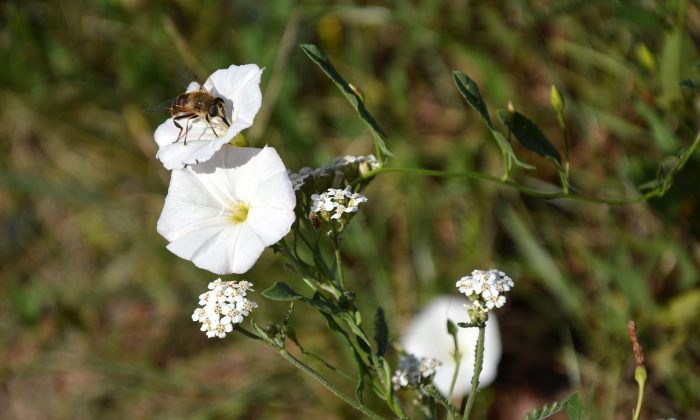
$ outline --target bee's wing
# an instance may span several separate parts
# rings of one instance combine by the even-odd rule
[[[197,81],[191,81],[196,79],[193,73],[186,68],[182,67],[178,69],[177,77],[183,86],[187,85],[186,91],[187,93],[200,90],[201,86]],[[155,113],[170,112],[175,98],[172,98],[155,105],[144,109],[143,111],[147,113]]]
[[[172,98],[162,102],[156,105],[151,106],[143,109],[143,112],[148,113],[157,113],[170,112],[170,110],[174,101],[174,98]]]
[[[185,67],[179,67],[177,70],[177,77],[182,86],[187,86],[186,91],[187,93],[199,90],[201,86],[198,82],[194,82],[198,79],[192,71]]]
[[[187,93],[200,90],[201,86],[198,82],[194,81],[193,81],[189,83],[186,90]]]

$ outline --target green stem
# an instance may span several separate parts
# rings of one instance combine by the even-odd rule
[[[569,186],[568,175],[567,171],[562,168],[563,169],[559,169],[559,173],[560,181],[562,187],[563,193],[568,195],[569,193]]]
[[[638,384],[638,394],[637,403],[635,409],[633,413],[633,420],[638,420],[640,415],[644,396],[644,392],[645,384],[647,376],[646,370],[644,366],[637,366],[635,373],[635,379]]]
[[[341,243],[342,239],[339,233],[335,227],[333,227],[333,242],[336,268],[337,272],[337,282],[341,290],[345,292],[345,283],[343,269],[341,254]]]
[[[327,265],[318,247],[311,244],[309,240],[299,230],[298,234],[311,253],[313,254],[314,260],[328,278],[331,279],[332,277],[330,268]]]
[[[324,378],[317,372],[283,349],[279,349],[278,353],[292,364],[309,375],[322,385],[332,393],[345,402],[369,417],[375,419],[382,419],[383,417],[375,413],[357,401],[346,395],[339,390]]]
[[[344,276],[341,257],[340,248],[336,246],[335,251],[335,255],[337,270],[338,283],[341,289],[341,290],[345,290],[345,285]]]
[[[307,266],[306,262],[296,257],[294,252],[291,251],[285,240],[281,240],[280,243],[280,251],[289,261],[293,265],[297,267],[299,271],[304,272],[303,279],[314,291],[321,289],[330,293],[337,299],[342,295],[342,291],[335,287],[332,281],[324,282],[314,277],[313,274],[308,272],[310,270],[303,270],[302,268]],[[332,275],[330,274],[330,269],[321,266],[322,269],[329,271],[323,274],[329,279],[332,280]],[[322,260],[316,260],[317,266],[322,264],[325,266],[325,264]]]
[[[449,393],[449,400],[453,399],[453,394],[454,390],[461,366],[462,355],[459,349],[457,335],[457,333],[453,334],[454,348],[453,358],[455,363],[455,367],[450,386]]]
[[[479,378],[482,368],[483,363],[484,347],[485,325],[484,323],[483,325],[479,326],[479,331],[475,356],[475,361],[470,393],[468,399],[463,415],[463,420],[468,419],[472,411],[478,390]]]
[[[561,192],[557,193],[553,193],[538,191],[521,185],[512,181],[504,181],[499,178],[472,171],[443,171],[415,168],[384,167],[380,169],[376,169],[365,174],[364,177],[374,176],[378,173],[407,173],[427,176],[446,177],[462,177],[476,179],[481,179],[499,184],[517,190],[522,193],[527,195],[546,200],[566,198],[577,201],[615,205],[624,205],[638,203],[660,195],[657,189],[652,190],[643,195],[634,198],[612,199],[606,199],[573,194]]]
[[[505,150],[501,150],[504,168],[504,172],[500,179],[497,181],[501,182],[505,182],[508,180],[510,172],[510,158],[511,157],[506,154]]]
[[[383,417],[367,408],[367,407],[343,393],[312,368],[308,366],[284,349],[276,346],[266,340],[239,326],[235,330],[247,337],[263,344],[275,351],[293,365],[309,375],[336,396],[354,408],[360,411],[369,418],[381,420]]]
[[[405,412],[402,406],[398,397],[393,393],[390,399],[387,399],[387,402],[394,413],[401,419],[407,419],[409,418]]]
[[[453,419],[459,419],[459,413],[457,409],[432,385],[427,386],[422,389],[431,397],[440,404],[446,409]]]
[[[563,168],[560,169],[560,175],[563,192],[569,194],[569,180],[570,158],[570,150],[568,132],[564,112],[559,113],[560,126],[563,132],[564,144],[565,160]]]
[[[564,170],[567,177],[567,179],[569,175],[570,161],[570,151],[568,131],[565,122],[563,126],[562,126],[564,142],[565,155],[565,159]]]
[[[406,173],[426,176],[445,177],[463,177],[473,179],[479,179],[500,184],[506,187],[514,189],[522,193],[533,197],[547,200],[564,198],[578,201],[602,204],[615,205],[625,205],[638,203],[646,201],[654,197],[659,197],[664,195],[666,187],[662,186],[655,188],[640,196],[631,198],[601,198],[572,194],[564,191],[553,193],[540,191],[529,188],[512,181],[472,171],[442,171],[417,168],[380,167],[366,173],[359,180],[367,179],[379,173]],[[683,161],[678,163],[676,171],[680,171],[700,143],[700,131],[690,146],[688,151],[684,155]]]

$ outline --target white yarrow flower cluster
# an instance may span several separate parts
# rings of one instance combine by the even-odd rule
[[[196,309],[192,315],[192,320],[201,323],[201,330],[210,338],[214,337],[223,338],[229,333],[233,331],[234,326],[243,322],[246,316],[259,305],[246,298],[247,292],[252,290],[253,284],[246,281],[237,282],[233,281],[222,282],[220,278],[208,284],[208,291],[199,296],[199,303],[201,307]]]
[[[319,218],[328,222],[334,222],[338,224],[341,229],[349,221],[351,214],[359,211],[359,205],[367,201],[367,199],[364,195],[352,192],[350,185],[343,189],[330,188],[320,194],[312,194],[311,197],[312,202],[310,210],[310,219]]]
[[[455,283],[458,290],[470,299],[472,303],[468,308],[470,312],[480,312],[485,313],[490,310],[502,307],[506,301],[505,293],[509,291],[514,287],[514,283],[512,279],[502,271],[494,269],[488,270],[475,270],[469,275],[461,278]]]
[[[398,368],[392,377],[392,381],[394,390],[411,387],[414,388],[429,384],[438,369],[443,364],[438,360],[433,358],[423,357],[419,358],[412,354],[408,354],[400,359]]]
[[[347,156],[338,157],[331,163],[327,163],[318,168],[303,167],[296,173],[289,171],[289,176],[295,191],[300,190],[304,185],[321,183],[324,179],[330,183],[337,174],[341,174],[348,182],[352,182],[358,174],[363,174],[377,168],[379,164],[374,155],[361,156],[357,156],[345,155]]]

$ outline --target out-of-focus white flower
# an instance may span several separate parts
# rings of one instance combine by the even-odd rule
[[[439,360],[426,357],[419,358],[412,354],[408,354],[401,358],[397,369],[392,377],[392,381],[394,390],[410,387],[417,387],[428,384],[431,382],[433,376],[442,364]]]
[[[186,169],[173,171],[168,193],[157,227],[158,232],[170,242],[167,248],[180,257],[194,262],[197,266],[217,274],[244,273],[250,269],[266,247],[277,242],[288,233],[295,219],[294,210],[296,199],[284,165],[274,148],[266,147],[262,149],[234,147],[227,145],[209,161]]]
[[[433,382],[435,386],[443,395],[447,396],[455,369],[453,338],[448,334],[446,324],[448,318],[456,324],[460,322],[471,322],[463,307],[470,302],[462,297],[450,296],[442,296],[433,300],[413,318],[400,340],[406,352],[436,359],[442,362],[442,366],[435,375]],[[454,390],[454,396],[466,395],[469,391],[473,374],[474,358],[478,333],[477,328],[458,328],[458,339],[459,349],[462,355],[459,373]],[[497,373],[497,369],[501,354],[501,345],[498,325],[495,315],[491,314],[486,324],[484,361],[479,380],[479,386],[483,387],[493,382]]]
[[[225,144],[230,142],[239,132],[251,126],[256,115],[261,106],[262,96],[259,84],[263,70],[254,64],[240,65],[232,65],[226,69],[216,70],[201,87],[197,82],[190,83],[186,92],[193,92],[202,89],[215,97],[220,97],[224,100],[225,114],[229,127],[218,117],[211,118],[209,123],[204,118],[182,119],[178,122],[183,128],[182,130],[176,126],[172,117],[168,119],[155,130],[154,137],[159,147],[157,157],[164,165],[166,169],[177,169],[207,161]]]
[[[208,284],[208,291],[199,296],[199,306],[192,315],[192,320],[201,323],[201,330],[210,338],[214,337],[223,338],[232,331],[235,324],[242,323],[245,318],[253,309],[259,306],[246,298],[248,291],[253,291],[251,282],[244,281],[238,282],[232,281],[222,282],[220,278]]]

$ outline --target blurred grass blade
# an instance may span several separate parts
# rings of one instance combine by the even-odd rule
[[[680,99],[681,91],[679,88],[679,82],[688,78],[693,74],[693,63],[692,59],[697,56],[693,47],[694,43],[691,36],[686,32],[683,21],[676,22],[673,32],[667,34],[664,40],[661,55],[659,62],[659,77],[662,90],[661,101],[667,105],[672,104],[674,100]]]
[[[501,121],[508,126],[517,139],[527,148],[543,157],[547,157],[555,161],[559,167],[561,163],[561,156],[556,148],[536,124],[522,114],[516,111],[510,112],[506,110],[499,110],[498,115]]]
[[[361,118],[368,126],[373,134],[374,141],[380,163],[384,163],[385,157],[394,155],[388,150],[385,142],[387,137],[376,121],[366,108],[363,100],[356,88],[353,88],[337,71],[323,51],[315,45],[311,44],[302,44],[300,46],[310,59],[316,63],[323,71],[338,87],[346,98],[351,104]]]
[[[670,128],[660,115],[659,115],[648,105],[641,101],[637,101],[634,105],[634,107],[637,112],[645,121],[651,130],[652,136],[661,150],[666,153],[669,153],[678,147],[676,138]]]
[[[566,311],[573,318],[580,319],[584,314],[582,301],[579,290],[574,287],[562,274],[553,258],[539,242],[517,213],[513,209],[507,208],[504,213],[502,220],[505,227],[513,239],[523,259],[537,275],[545,287],[559,300]]]

